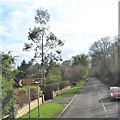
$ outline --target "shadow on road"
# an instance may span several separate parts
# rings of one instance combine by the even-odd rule
[[[116,103],[120,102],[120,99],[115,100],[111,101],[110,100],[108,97],[105,97],[99,100],[100,103],[102,99],[103,103],[108,103],[115,102]]]

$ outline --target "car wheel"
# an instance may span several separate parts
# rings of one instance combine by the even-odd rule
[[[110,101],[116,100],[110,97]]]

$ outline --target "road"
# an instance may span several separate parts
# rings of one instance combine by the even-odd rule
[[[69,107],[61,117],[62,118],[120,118],[120,114],[118,109],[119,107],[119,101],[110,101],[107,97],[108,91],[108,87],[107,87],[98,80],[96,78],[92,77],[91,77],[89,81],[86,84],[85,88],[81,90],[77,97],[76,97],[72,103]]]

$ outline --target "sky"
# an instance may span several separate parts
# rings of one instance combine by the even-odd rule
[[[109,36],[112,37],[116,36],[118,33],[118,1],[120,0],[0,0],[0,51],[2,51],[6,52],[11,51],[14,56],[20,56],[16,59],[16,63],[19,64],[23,59],[28,60],[32,59],[34,55],[34,53],[32,52],[28,52],[22,51],[24,44],[24,43],[28,41],[28,32],[30,27],[31,29],[34,25],[34,18],[36,10],[41,8],[46,9],[47,9],[50,15],[50,21],[49,23],[50,29],[59,39],[64,40],[65,44],[62,48],[61,47],[63,60],[67,60],[72,58],[70,57],[80,54],[84,53],[87,54],[91,45],[96,41],[100,39],[101,38]]]

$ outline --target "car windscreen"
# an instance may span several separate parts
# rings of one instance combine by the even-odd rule
[[[120,88],[113,88],[112,87],[111,92],[120,92]]]

